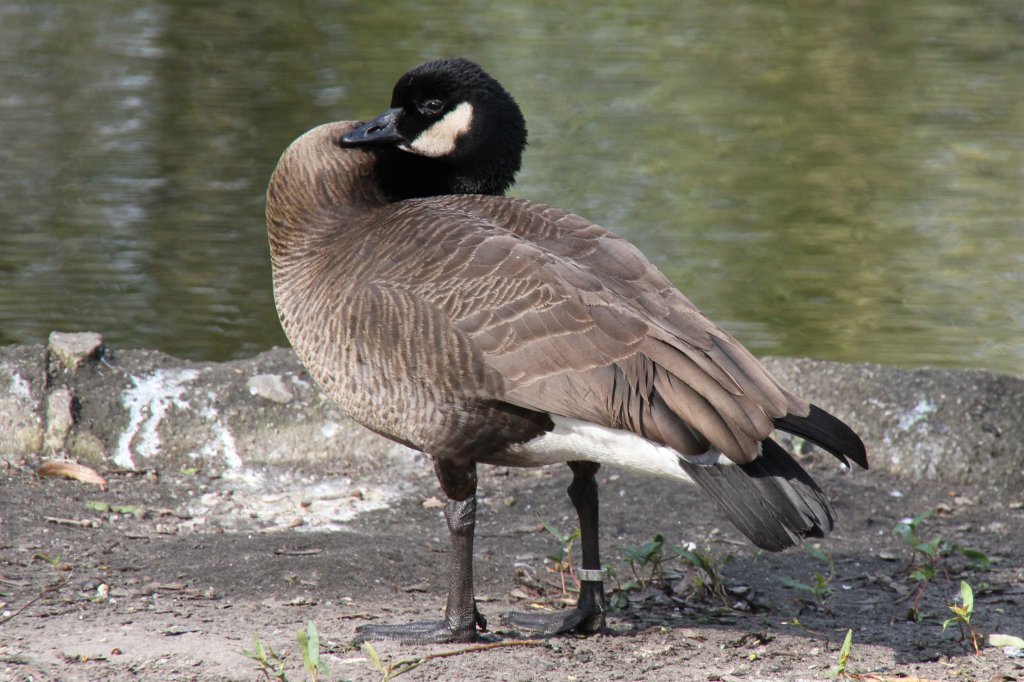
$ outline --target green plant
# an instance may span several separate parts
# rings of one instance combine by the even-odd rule
[[[837,665],[828,672],[828,676],[843,679],[848,679],[847,667],[852,647],[852,629],[848,629],[848,631],[839,652],[839,657]]]
[[[664,537],[660,534],[656,534],[653,539],[635,547],[622,547],[625,554],[624,558],[632,573],[635,580],[636,587],[642,591],[647,589],[653,582],[663,580],[663,558]]]
[[[631,589],[636,589],[636,582],[630,581],[624,584],[620,581],[617,573],[612,565],[607,567],[609,579],[615,583],[615,587],[611,589],[608,595],[608,603],[610,608],[614,610],[620,611],[628,606],[628,601],[627,592]]]
[[[831,584],[835,574],[835,563],[831,555],[823,552],[809,543],[804,543],[802,548],[819,561],[828,565],[828,574],[819,571],[814,574],[812,584],[800,582],[787,577],[781,577],[780,581],[787,587],[810,593],[820,607],[825,608],[826,603],[833,595]]]
[[[918,582],[918,589],[909,615],[911,619],[919,621],[921,617],[919,609],[921,600],[928,584],[932,583],[940,569],[949,576],[944,567],[940,563],[943,558],[957,553],[967,559],[973,569],[986,570],[991,567],[992,561],[988,556],[979,550],[959,546],[938,536],[926,541],[920,537],[919,530],[925,520],[932,515],[932,511],[926,511],[899,522],[893,529],[893,533],[897,535],[911,552],[910,561],[908,565],[908,577]]]
[[[305,630],[299,630],[296,634],[305,669],[312,682],[318,682],[321,675],[327,676],[327,663],[320,658],[320,643],[318,631],[313,621],[309,621]]]
[[[253,650],[249,651],[243,649],[241,653],[245,656],[254,660],[259,666],[259,670],[264,676],[265,680],[275,679],[281,682],[287,682],[287,677],[285,671],[285,662],[283,658],[269,647],[265,646],[259,636],[255,634],[253,636]]]
[[[671,547],[672,551],[680,558],[697,571],[694,580],[696,596],[701,599],[707,596],[712,595],[724,601],[727,597],[725,584],[719,568],[709,554],[702,553],[695,548]],[[728,556],[723,563],[727,563],[732,557]]]
[[[49,564],[55,569],[59,571],[68,571],[72,570],[72,566],[70,564],[63,562],[60,555],[53,557],[43,553],[38,553],[33,556],[33,560],[39,560]]]
[[[955,549],[971,563],[973,568],[980,570],[986,570],[992,567],[992,559],[979,550],[956,546]]]
[[[913,569],[920,562],[932,567],[938,559],[943,548],[943,542],[940,537],[936,537],[929,541],[924,541],[918,536],[918,531],[923,522],[932,515],[932,511],[924,511],[910,518],[901,521],[894,526],[893,531],[911,551],[911,555],[909,568]]]
[[[327,666],[320,656],[320,639],[316,626],[313,621],[309,621],[306,628],[297,632],[296,636],[306,672],[312,682],[317,682],[327,675]],[[253,634],[253,650],[242,650],[242,654],[258,663],[260,671],[267,680],[274,679],[283,682],[287,682],[285,657],[264,644],[259,635]]]
[[[959,626],[961,634],[961,641],[966,641],[968,633],[976,655],[980,654],[980,648],[977,641],[982,637],[971,625],[971,620],[974,610],[973,588],[965,581],[961,581],[960,592],[960,604],[953,603],[948,605],[955,617],[943,621],[943,633],[951,623],[955,623]]]
[[[628,604],[628,593],[635,590],[643,592],[655,581],[661,582],[664,578],[662,566],[664,558],[663,554],[664,540],[662,534],[657,534],[649,541],[634,547],[618,547],[624,554],[623,559],[629,567],[633,578],[622,583],[615,571],[609,566],[609,577],[615,581],[616,586],[609,595],[609,604],[611,608],[618,610],[624,609]]]
[[[686,565],[686,572],[690,577],[687,583],[687,594],[701,600],[713,595],[725,603],[731,598],[720,568],[733,558],[729,555],[718,562],[711,554],[699,551],[691,544],[686,547],[670,546],[667,553],[664,535],[656,534],[652,539],[637,546],[617,546],[622,553],[622,559],[630,568],[630,578],[621,582],[613,567],[607,566],[609,578],[615,581],[615,588],[610,591],[609,604],[613,609],[621,610],[628,605],[630,592],[646,593],[652,587],[669,588],[678,591],[680,586],[673,581],[685,579],[683,573],[673,567],[672,560],[678,560]]]
[[[910,568],[925,566],[934,567],[941,558],[953,554],[959,554],[969,561],[973,569],[986,570],[991,567],[992,561],[986,554],[979,550],[960,546],[949,542],[938,536],[928,541],[922,540],[918,534],[918,530],[924,521],[932,515],[932,511],[924,511],[911,518],[902,520],[894,526],[893,531],[911,551]],[[934,576],[933,570],[930,574],[923,574]]]
[[[541,521],[544,527],[560,544],[554,553],[548,555],[560,576],[563,594],[568,593],[565,579],[566,572],[573,576],[572,547],[580,537],[580,528],[576,529],[567,535],[562,533],[548,523]]]
[[[145,511],[141,505],[121,505],[111,504],[106,502],[93,500],[85,502],[85,507],[91,510],[101,513],[107,513],[111,512],[127,516],[131,515],[141,519]]]

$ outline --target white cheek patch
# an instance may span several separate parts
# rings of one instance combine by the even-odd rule
[[[470,130],[473,118],[473,106],[468,102],[463,102],[438,121],[424,131],[409,143],[401,145],[402,149],[424,156],[436,158],[445,156],[454,152],[459,138]]]

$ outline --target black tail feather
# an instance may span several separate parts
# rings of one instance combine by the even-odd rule
[[[848,466],[851,459],[864,469],[868,469],[868,464],[865,447],[858,435],[847,425],[829,413],[812,404],[808,416],[804,417],[789,415],[774,420],[774,425],[779,429],[804,438],[827,450]]]
[[[787,452],[769,438],[762,442],[761,456],[746,465],[727,464],[699,465],[681,460],[681,464],[693,480],[704,489],[735,526],[757,546],[770,551],[778,551],[799,544],[807,537],[826,537],[834,526],[835,512],[828,498],[813,480]]]

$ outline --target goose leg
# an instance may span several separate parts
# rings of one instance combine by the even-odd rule
[[[476,509],[475,486],[475,470],[464,479],[473,483],[460,491],[471,488],[473,492],[461,500],[449,499],[444,511],[450,535],[451,560],[450,583],[444,620],[391,625],[383,624],[371,624],[362,626],[356,630],[360,640],[373,639],[393,640],[416,644],[474,641],[477,637],[477,628],[486,629],[486,621],[476,608],[473,585],[472,560]],[[442,485],[447,493],[450,489],[442,477]]]
[[[582,570],[578,571],[581,581],[577,606],[568,613],[506,613],[501,616],[504,623],[514,627],[551,634],[559,634],[573,631],[585,634],[596,633],[604,628],[607,608],[604,592],[599,550],[598,488],[595,475],[600,465],[590,462],[569,462],[574,478],[567,491],[579,517],[581,536]]]

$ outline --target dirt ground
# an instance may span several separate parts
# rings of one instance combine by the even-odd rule
[[[986,488],[909,482],[876,471],[842,474],[829,463],[811,461],[809,467],[836,504],[841,523],[817,553],[798,548],[778,555],[756,551],[693,488],[602,469],[602,555],[623,585],[630,578],[629,551],[660,534],[665,538],[661,576],[647,590],[623,590],[606,634],[588,638],[556,637],[515,644],[525,636],[500,627],[501,612],[564,602],[560,576],[549,557],[560,545],[544,522],[565,533],[575,526],[567,496],[568,469],[482,469],[476,559],[477,593],[492,627],[481,642],[498,646],[478,649],[465,645],[414,646],[383,642],[374,645],[385,666],[454,651],[456,655],[429,657],[402,680],[821,680],[838,664],[840,646],[848,628],[854,633],[846,673],[860,680],[1024,680],[1024,661],[1018,650],[984,646],[978,656],[956,626],[942,631],[964,578],[975,590],[973,625],[978,632],[1024,636],[1024,512],[1021,502]],[[315,620],[329,680],[383,680],[365,650],[353,645],[355,627],[370,621],[399,622],[438,616],[447,586],[447,539],[430,467],[421,461],[414,468],[360,472],[364,480],[401,479],[402,494],[387,508],[361,513],[329,532],[304,524],[302,515],[322,502],[312,495],[272,523],[243,503],[233,504],[239,483],[196,472],[107,473],[109,491],[80,482],[37,477],[27,465],[0,469],[0,680],[264,680],[256,662],[240,653],[257,637],[283,657],[288,680],[307,680],[295,632]],[[921,583],[910,576],[911,550],[892,529],[901,519],[932,511],[915,530],[920,541],[944,540],[932,579]],[[670,550],[692,542],[720,574],[720,596],[703,594],[698,585],[711,581]],[[984,569],[951,547],[978,549],[993,561]]]

